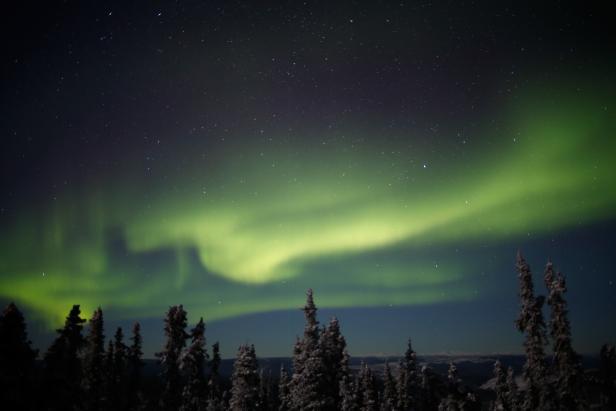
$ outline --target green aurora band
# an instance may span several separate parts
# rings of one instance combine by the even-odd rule
[[[331,307],[428,304],[477,298],[476,267],[450,260],[440,263],[411,257],[432,246],[473,240],[512,241],[530,231],[540,234],[612,218],[616,209],[615,123],[606,99],[596,95],[592,98],[562,97],[555,101],[541,97],[524,99],[523,109],[510,111],[508,127],[499,137],[468,148],[458,161],[442,160],[429,150],[417,146],[410,157],[396,142],[386,141],[380,146],[359,140],[299,147],[297,143],[279,144],[265,150],[254,145],[217,150],[214,160],[190,161],[179,170],[170,162],[163,165],[165,178],[150,183],[136,167],[120,169],[112,175],[59,192],[54,200],[24,208],[16,222],[1,232],[0,296],[24,304],[55,327],[73,303],[80,303],[86,314],[99,305],[130,317],[159,317],[168,305],[182,303],[191,311],[213,320],[250,313],[298,307],[304,288],[317,287],[320,306]]]

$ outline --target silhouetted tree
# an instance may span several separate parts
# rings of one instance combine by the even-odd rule
[[[31,343],[28,339],[24,318],[22,314],[14,303],[9,303],[0,316],[0,396],[3,408],[8,410],[13,409],[30,409],[33,405],[33,398],[31,394],[34,375],[34,361],[37,355],[37,351],[31,348]]]
[[[125,373],[127,368],[128,348],[125,344],[124,341],[123,331],[121,327],[117,327],[116,331],[114,335],[114,367],[116,371],[117,378],[119,382],[123,382]]]
[[[356,411],[358,408],[358,399],[356,395],[357,389],[351,375],[349,367],[349,355],[345,348],[343,352],[343,356],[341,360],[340,372],[341,376],[339,384],[340,410],[343,411]]]
[[[259,373],[259,410],[265,411],[276,410],[278,407],[277,401],[271,374],[270,370],[261,369]]]
[[[448,394],[440,403],[438,409],[441,411],[478,411],[481,407],[474,393],[463,386],[457,372],[457,368],[452,361],[449,366],[447,380],[447,388]]]
[[[186,344],[186,340],[189,336],[185,331],[187,324],[187,315],[182,305],[170,307],[166,315],[164,330],[166,338],[165,344],[163,350],[155,355],[160,359],[161,369],[161,376],[163,384],[163,390],[160,401],[160,405],[163,410],[171,410],[175,411],[180,407],[182,398],[182,381],[180,371],[180,362],[182,351]]]
[[[563,410],[574,410],[584,407],[583,382],[583,373],[579,356],[572,347],[570,323],[568,317],[567,303],[564,296],[567,290],[565,278],[561,273],[555,274],[552,262],[548,261],[544,274],[544,280],[549,293],[547,301],[551,309],[550,332],[553,343],[553,367],[557,377],[556,384],[556,394],[558,401],[558,409]]]
[[[292,399],[292,409],[303,410],[320,410],[324,409],[326,402],[322,395],[324,380],[324,368],[322,355],[319,344],[319,331],[318,322],[316,316],[317,309],[314,303],[312,289],[307,290],[307,299],[306,304],[303,309],[306,321],[303,338],[300,344],[296,344],[294,359],[294,368],[297,364],[293,374],[291,387]]]
[[[324,378],[322,382],[323,390],[322,395],[325,401],[324,406],[327,409],[331,409],[335,410],[339,408],[340,399],[339,394],[339,382],[341,378],[341,362],[346,345],[346,342],[340,331],[340,326],[336,317],[333,317],[320,335],[320,339],[319,343],[322,356],[323,369]]]
[[[82,377],[81,361],[79,356],[85,344],[85,340],[82,334],[83,324],[86,320],[80,317],[81,312],[79,305],[74,305],[66,318],[64,327],[56,331],[58,335],[48,350],[45,356],[45,379],[47,383],[46,387],[48,391],[46,399],[51,410],[71,410],[81,407],[80,385]]]
[[[378,411],[378,393],[376,384],[376,380],[371,370],[368,365],[362,362],[360,374],[361,402],[360,411]]]
[[[115,410],[120,410],[126,408],[127,388],[126,383],[128,366],[127,368],[128,349],[123,340],[124,339],[122,327],[117,327],[114,337],[114,354],[113,363],[115,382],[113,386],[112,396]]]
[[[450,362],[448,370],[447,379],[447,396],[442,399],[438,407],[439,411],[456,411],[460,410],[459,401],[460,403],[459,381],[458,377],[457,368],[453,362]]]
[[[298,376],[302,374],[304,367],[304,359],[305,361],[303,350],[303,340],[296,336],[296,341],[293,348],[293,355],[292,359],[293,367],[293,371],[292,378],[296,375]],[[291,384],[293,384],[293,380],[291,378]],[[290,394],[293,395],[293,390]]]
[[[242,345],[239,349],[234,365],[231,381],[232,385],[231,392],[231,397],[229,401],[229,409],[235,411],[251,411],[259,409],[260,405],[259,398],[259,381],[258,366],[254,346]]]
[[[95,310],[89,323],[89,332],[86,338],[86,344],[84,360],[84,375],[83,379],[84,399],[85,409],[95,411],[102,409],[102,403],[104,395],[104,388],[103,384],[104,370],[104,328],[103,313],[100,307]]]
[[[206,411],[223,411],[227,410],[226,403],[223,398],[209,398],[208,401]],[[224,394],[223,392],[223,397],[227,395],[225,390]]]
[[[507,376],[499,360],[497,360],[494,365],[494,371],[495,385],[494,389],[495,395],[495,399],[492,408],[495,411],[509,411],[510,409],[508,406],[508,393]]]
[[[440,381],[438,377],[434,372],[424,365],[421,369],[420,374],[421,403],[416,407],[420,410],[434,410],[438,408],[440,401],[439,385]]]
[[[397,384],[398,401],[397,404],[399,410],[406,410],[415,408],[419,403],[419,385],[418,370],[416,354],[412,347],[411,339],[408,339],[407,348],[404,355],[399,362],[399,370]]]
[[[115,400],[114,396],[116,391],[116,384],[117,382],[114,358],[114,342],[109,338],[104,357],[104,364],[103,385],[104,395],[102,401],[103,404],[102,409],[111,411],[115,409]]]
[[[140,403],[139,398],[142,393],[141,390],[141,384],[143,363],[142,358],[143,354],[142,349],[142,338],[140,329],[140,325],[137,321],[133,326],[131,341],[131,344],[128,350],[127,362],[128,390],[127,406],[129,410],[134,410],[140,408]]]
[[[221,361],[219,343],[217,342],[212,345],[212,358],[210,362],[210,374],[208,382],[208,404],[212,403],[212,406],[218,406],[218,403],[220,403],[222,398],[222,392],[220,378],[220,374],[219,370]]]
[[[205,410],[206,406],[206,385],[204,369],[208,356],[205,346],[206,342],[205,337],[205,324],[202,317],[192,330],[190,334],[191,342],[182,359],[182,368],[186,376],[187,381],[182,394],[182,405],[179,411],[196,411]]]
[[[280,370],[280,376],[278,388],[279,405],[278,410],[281,411],[288,411],[290,408],[290,401],[291,403],[290,393],[289,389],[290,381],[288,374],[283,364],[282,363]]]
[[[521,406],[525,409],[539,409],[544,410],[551,409],[546,377],[545,355],[544,348],[547,343],[546,328],[542,312],[542,308],[544,300],[543,296],[535,297],[533,287],[532,274],[529,266],[520,252],[518,252],[516,265],[518,272],[520,290],[519,294],[521,303],[520,312],[516,324],[519,331],[525,334],[524,346],[526,355],[526,362],[524,366],[524,376],[527,382],[527,388],[524,392]]]
[[[397,410],[398,395],[397,394],[396,383],[391,371],[391,369],[389,365],[389,361],[386,361],[384,369],[383,378],[383,395],[381,405],[381,411],[393,411]]]
[[[508,367],[506,380],[507,388],[507,403],[510,411],[514,411],[519,410],[518,387],[516,382],[513,367]]]

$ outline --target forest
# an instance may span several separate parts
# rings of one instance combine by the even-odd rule
[[[216,342],[208,350],[203,317],[189,329],[187,314],[182,305],[169,307],[164,320],[165,344],[157,354],[158,372],[155,376],[145,374],[140,325],[135,323],[128,338],[120,327],[106,342],[102,308],[96,309],[88,321],[83,318],[78,304],[73,306],[50,347],[41,356],[28,339],[24,317],[14,303],[7,305],[0,318],[0,406],[5,410],[79,410],[90,411],[123,410],[179,410],[183,411],[262,410],[428,411],[485,410],[616,410],[616,349],[607,343],[600,349],[598,369],[583,369],[580,355],[574,351],[565,295],[567,290],[565,278],[548,260],[543,277],[547,296],[535,293],[530,267],[519,252],[516,263],[519,281],[520,310],[515,325],[524,336],[525,365],[518,372],[495,361],[491,389],[479,389],[466,383],[459,377],[455,362],[450,363],[446,375],[441,375],[420,361],[409,340],[403,356],[381,367],[370,366],[365,363],[353,368],[339,321],[334,317],[323,326],[319,323],[312,290],[307,291],[304,332],[292,349],[292,366],[274,370],[261,368],[254,345],[243,345],[238,348],[230,379],[221,374],[220,345]]]

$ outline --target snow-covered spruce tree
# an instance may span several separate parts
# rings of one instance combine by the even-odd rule
[[[98,307],[94,312],[89,323],[89,331],[87,336],[83,363],[84,373],[82,381],[84,396],[84,409],[95,411],[100,410],[102,406],[102,400],[104,395],[103,386],[103,378],[104,374],[103,370],[104,352],[105,348],[104,325],[102,308]]]
[[[278,409],[278,403],[277,398],[275,394],[273,381],[272,376],[270,370],[261,369],[259,373],[259,410],[263,411],[267,411],[274,410]]]
[[[201,411],[206,409],[206,383],[204,371],[205,365],[208,358],[207,352],[205,347],[206,343],[205,334],[205,324],[202,317],[192,330],[190,334],[191,342],[181,359],[181,367],[186,378],[186,382],[182,394],[182,404],[179,411]]]
[[[513,368],[510,366],[507,371],[506,381],[507,387],[507,404],[510,411],[516,411],[520,409],[518,403],[518,387],[516,382]]]
[[[362,362],[359,380],[361,388],[361,400],[360,411],[376,411],[379,409],[378,394],[376,383],[376,379],[368,365]]]
[[[397,382],[397,388],[398,400],[397,405],[400,410],[416,409],[419,402],[419,394],[420,390],[419,383],[418,368],[416,354],[412,347],[412,343],[411,339],[408,339],[407,348],[404,355],[399,362],[399,370]]]
[[[217,342],[212,345],[212,358],[209,364],[210,368],[210,373],[208,381],[208,407],[211,403],[213,407],[218,405],[221,401],[222,397],[222,391],[220,377],[220,371],[219,371],[221,362],[219,342]]]
[[[186,340],[189,336],[185,331],[187,324],[187,315],[182,305],[170,307],[166,315],[164,330],[166,338],[163,350],[155,355],[160,359],[161,369],[161,377],[163,385],[163,390],[160,401],[160,408],[163,410],[175,411],[181,406],[182,381],[180,371],[180,361],[182,352],[186,344]]]
[[[354,395],[356,402],[356,409],[361,410],[363,403],[363,397],[364,397],[361,377],[362,377],[361,371],[363,366],[363,361],[354,377],[353,387],[355,388]]]
[[[278,411],[288,411],[290,408],[290,396],[289,387],[290,381],[289,376],[283,364],[281,364],[279,381],[278,388],[278,394],[279,404]]]
[[[224,402],[222,397],[220,398],[209,398],[207,404],[206,411],[225,411],[227,408],[225,402]],[[226,390],[225,393],[226,395]]]
[[[567,290],[565,278],[561,273],[555,274],[552,262],[548,260],[544,274],[544,281],[549,293],[547,301],[551,311],[551,317],[549,323],[550,333],[553,343],[553,368],[557,376],[556,387],[556,394],[559,410],[576,410],[584,407],[583,390],[583,372],[579,356],[572,347],[570,323],[568,317],[567,303],[564,296]]]
[[[314,303],[312,289],[307,290],[307,299],[306,304],[303,309],[306,321],[303,338],[300,342],[296,344],[294,351],[294,369],[291,386],[291,396],[292,400],[291,405],[293,410],[324,410],[326,403],[323,396],[324,368],[322,354],[319,344],[319,328],[316,316],[317,309]]]
[[[233,411],[251,411],[258,410],[260,406],[259,397],[259,381],[258,366],[254,346],[240,345],[238,352],[237,357],[234,363],[233,373],[231,379],[232,388],[231,389],[231,397],[229,403],[229,409]]]
[[[128,393],[127,402],[129,410],[136,410],[141,409],[140,398],[142,394],[141,389],[141,383],[143,363],[142,358],[143,354],[142,349],[142,338],[140,329],[140,325],[137,321],[133,326],[132,332],[131,343],[130,347],[128,349],[127,363]]]
[[[440,403],[438,409],[448,411],[473,411],[481,409],[481,405],[474,393],[462,384],[460,379],[458,376],[457,368],[452,361],[449,366],[447,380],[447,386],[448,394]]]
[[[63,328],[56,330],[58,335],[48,350],[45,356],[45,378],[47,382],[46,388],[49,392],[45,393],[49,410],[70,410],[81,407],[80,385],[82,377],[80,354],[85,344],[85,340],[82,334],[84,320],[81,316],[80,305],[73,305],[67,317]]]
[[[339,409],[340,402],[339,389],[339,382],[341,378],[341,363],[346,345],[346,341],[340,331],[340,326],[336,317],[333,317],[320,335],[320,339],[319,343],[323,359],[324,373],[323,387],[324,407],[328,409]]]
[[[435,373],[425,365],[421,367],[420,374],[420,387],[421,395],[420,397],[421,401],[416,408],[422,411],[434,410],[437,409],[440,401],[440,396],[438,391],[439,379]]]
[[[381,411],[393,411],[397,410],[397,403],[398,399],[396,386],[396,382],[392,374],[390,366],[388,361],[386,361],[383,374],[383,394],[381,404]]]
[[[340,371],[341,375],[339,385],[340,409],[342,411],[356,411],[358,408],[358,400],[356,396],[356,389],[349,367],[349,355],[345,348],[343,352],[343,357],[341,361]]]
[[[532,275],[529,265],[518,250],[516,265],[517,266],[520,289],[519,293],[520,299],[520,312],[516,324],[519,331],[525,334],[524,346],[526,355],[526,362],[524,366],[524,375],[528,388],[524,391],[521,405],[522,409],[535,410],[546,410],[551,409],[550,403],[548,383],[546,376],[545,354],[544,349],[547,343],[546,326],[543,318],[542,309],[544,298],[540,296],[535,298],[533,286]]]
[[[293,352],[292,362],[293,366],[293,375],[299,375],[303,372],[304,364],[303,345],[302,339],[296,336],[296,341],[294,345]],[[290,383],[293,383],[292,379]]]
[[[508,406],[508,393],[507,376],[505,371],[503,368],[501,363],[497,360],[494,365],[494,370],[495,388],[494,386],[495,398],[494,402],[492,405],[492,411],[510,411],[510,408]]]
[[[32,404],[32,388],[35,360],[38,351],[31,349],[31,343],[28,339],[24,318],[22,314],[14,303],[9,303],[0,316],[0,371],[0,397],[4,408],[9,410],[14,409],[28,409]]]
[[[408,396],[406,395],[407,391],[409,377],[406,369],[404,365],[404,359],[400,357],[398,364],[398,373],[396,382],[397,404],[397,408],[401,410],[406,410],[410,409],[410,402]]]
[[[457,368],[453,362],[450,362],[448,370],[447,379],[447,391],[448,393],[446,397],[442,399],[439,405],[439,411],[456,411],[460,409],[459,404],[460,400],[459,383]]]

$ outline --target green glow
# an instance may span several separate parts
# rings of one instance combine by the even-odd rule
[[[497,136],[478,136],[465,157],[443,160],[421,147],[403,152],[395,142],[369,143],[343,141],[302,147],[281,143],[268,148],[246,143],[213,153],[212,160],[191,161],[178,172],[173,160],[161,165],[165,178],[150,182],[139,169],[129,167],[85,187],[68,188],[49,204],[24,209],[19,220],[1,234],[0,296],[16,299],[57,323],[73,303],[81,303],[86,314],[99,305],[121,310],[124,316],[159,316],[168,304],[181,303],[213,320],[247,313],[295,307],[302,302],[300,289],[310,286],[320,289],[319,304],[326,307],[424,304],[473,299],[478,285],[472,267],[456,265],[434,267],[431,262],[413,262],[411,257],[374,265],[369,260],[357,265],[358,256],[394,249],[421,250],[433,245],[488,238],[497,241],[512,240],[529,232],[542,233],[615,217],[616,205],[616,180],[614,122],[604,97],[580,98],[560,94],[557,105],[539,95],[529,97],[513,111],[508,128]]]

